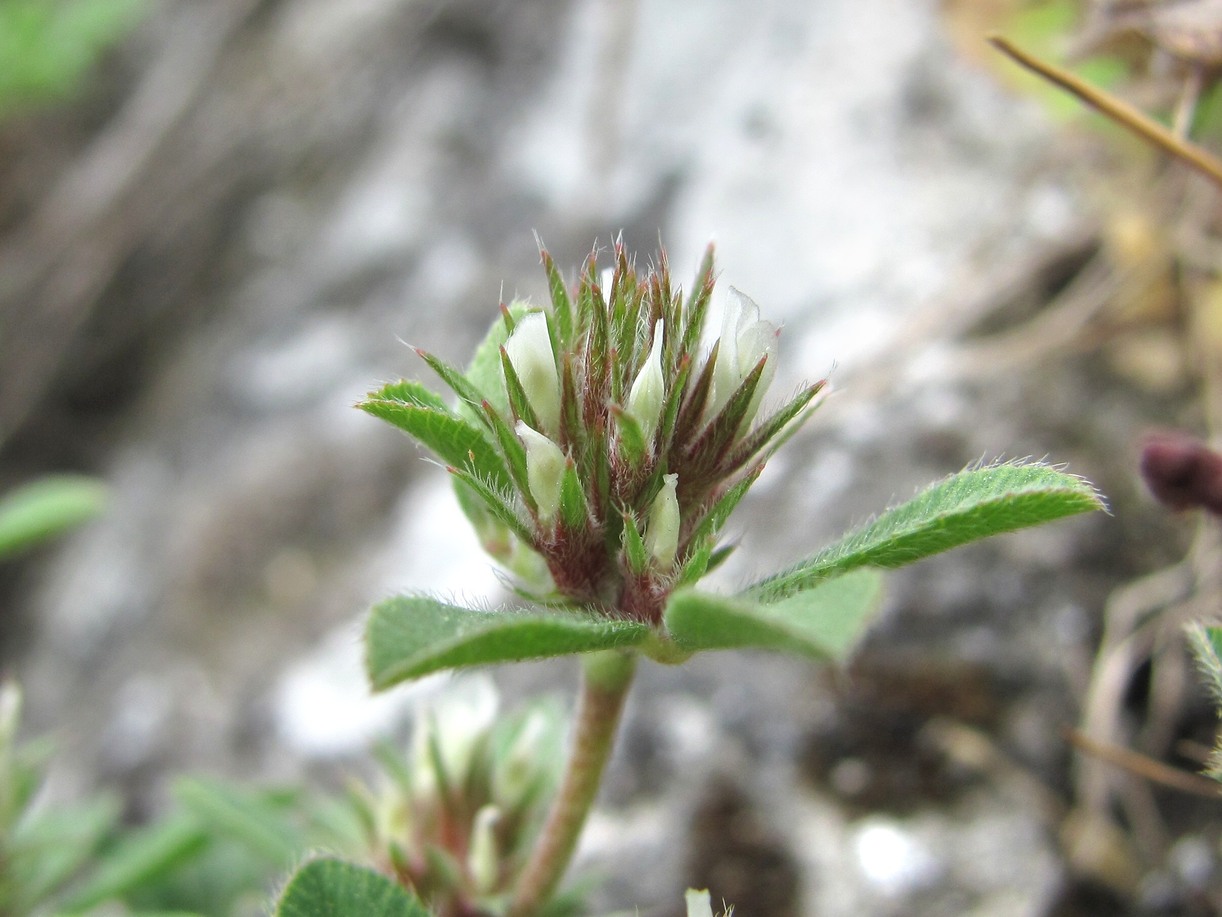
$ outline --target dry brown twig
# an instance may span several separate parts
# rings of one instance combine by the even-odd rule
[[[1066,729],[1064,733],[1067,740],[1082,752],[1146,780],[1178,791],[1215,800],[1222,799],[1222,786],[1212,779],[1179,769],[1123,746],[1098,741],[1076,729]]]
[[[1085,81],[1068,71],[1042,60],[1023,50],[1001,36],[993,35],[987,39],[997,49],[1020,65],[1066,91],[1120,125],[1194,168],[1218,186],[1222,188],[1222,161],[1202,148],[1185,139],[1128,103]]]

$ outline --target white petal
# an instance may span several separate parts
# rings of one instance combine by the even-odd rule
[[[472,762],[473,753],[484,735],[495,722],[499,704],[499,693],[491,679],[483,674],[452,681],[448,690],[428,709],[421,711],[414,726],[412,759],[414,768],[413,781],[417,792],[426,795],[434,791],[439,784],[434,769],[433,748],[437,750],[448,779],[456,783],[464,781]]]
[[[652,441],[661,416],[665,395],[665,386],[661,365],[664,331],[664,322],[660,318],[656,323],[650,353],[632,385],[628,397],[626,407],[630,414],[641,426],[647,441]]]
[[[651,506],[645,536],[645,544],[648,551],[658,565],[664,570],[668,570],[673,566],[677,550],[681,520],[677,496],[677,473],[663,475],[663,486],[655,498]]]
[[[508,357],[544,432],[555,435],[559,430],[561,392],[557,368],[546,319],[543,313],[533,312],[519,319],[505,346]]]
[[[482,894],[487,894],[495,890],[500,864],[496,830],[502,814],[496,805],[486,804],[479,809],[476,815],[467,857],[467,866],[478,892]]]
[[[706,890],[687,889],[685,896],[687,917],[713,917],[710,893]]]
[[[743,422],[743,428],[750,426],[766,391],[775,375],[777,330],[775,324],[759,319],[759,308],[751,299],[731,286],[731,298],[725,307],[716,363],[713,374],[712,387],[705,411],[705,420],[711,419],[720,411],[762,358],[768,357]]]
[[[564,454],[556,443],[519,420],[516,430],[526,449],[527,478],[531,496],[535,502],[541,522],[548,523],[556,516],[560,506],[562,485],[567,462]]]

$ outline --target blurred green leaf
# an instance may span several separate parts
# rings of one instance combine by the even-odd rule
[[[17,825],[5,844],[7,867],[13,877],[19,910],[45,900],[81,871],[96,853],[103,840],[116,824],[119,812],[118,801],[107,795],[68,809],[53,809],[32,814]]]
[[[173,794],[187,811],[191,813],[213,834],[227,837],[239,843],[250,853],[265,861],[273,868],[282,868],[291,864],[301,853],[306,844],[293,823],[291,810],[277,805],[264,794],[244,790],[213,780],[190,778],[177,781]]]
[[[296,872],[283,892],[275,911],[276,917],[429,917],[428,911],[401,886],[375,871],[335,859],[324,858],[311,861]]]
[[[114,45],[137,24],[150,5],[141,0],[0,0],[0,116],[30,105],[44,104],[65,98],[79,87],[88,71],[108,48]]]
[[[83,912],[111,899],[120,897],[143,885],[156,881],[195,856],[208,845],[208,833],[195,815],[183,813],[175,815],[130,834],[98,858],[98,865],[84,883],[77,889],[61,910],[65,912]]]
[[[403,681],[441,670],[626,647],[642,643],[651,631],[643,625],[569,613],[488,612],[449,605],[427,597],[400,596],[383,601],[374,607],[366,631],[366,666],[373,687],[380,691]]]
[[[72,475],[57,475],[45,477],[17,488],[0,497],[0,557],[10,555],[22,549],[50,538],[97,515],[104,508],[107,497],[106,488],[95,479]]]
[[[934,484],[908,502],[890,510],[871,523],[788,570],[752,585],[744,596],[765,603],[776,602],[832,576],[863,566],[893,568],[907,565],[928,556],[990,536],[1105,507],[1093,487],[1081,479],[1040,464],[1011,463],[966,470]]]
[[[672,639],[684,650],[693,651],[739,648],[758,648],[790,652],[825,660],[839,659],[845,657],[861,636],[878,605],[881,592],[881,574],[875,570],[859,570],[827,580],[772,604],[763,604],[744,598],[729,598],[691,590],[682,590],[672,595],[665,609],[664,621]]]

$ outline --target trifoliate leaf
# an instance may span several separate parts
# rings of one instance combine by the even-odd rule
[[[119,821],[121,806],[119,800],[108,795],[100,795],[78,805],[67,808],[36,807],[23,813],[15,824],[5,829],[5,882],[0,881],[4,903],[16,913],[34,913],[34,905],[64,888],[66,884],[92,867],[95,873],[101,871],[99,850],[106,838],[113,833]],[[24,787],[18,793],[24,795]]]

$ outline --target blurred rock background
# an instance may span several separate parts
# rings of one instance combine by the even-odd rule
[[[603,878],[592,913],[675,914],[685,885],[709,886],[741,915],[1207,913],[1218,877],[1216,831],[1200,805],[1165,804],[1163,845],[1131,852],[1129,882],[1076,860],[1064,826],[1076,803],[1071,750],[1059,730],[1078,722],[1111,590],[1183,556],[1192,524],[1168,518],[1138,492],[1134,443],[1149,424],[1207,425],[1178,296],[1186,274],[1162,222],[1198,227],[1196,272],[1211,255],[1216,192],[1113,135],[1057,123],[1033,95],[1008,89],[983,47],[984,5],[906,0],[623,0],[169,0],[146,8],[69,103],[10,112],[0,131],[0,488],[53,469],[92,472],[113,488],[107,514],[71,537],[0,569],[0,664],[26,684],[32,732],[52,731],[60,746],[59,792],[121,785],[134,820],[158,810],[168,773],[335,782],[377,736],[401,733],[414,701],[438,684],[368,700],[359,673],[359,621],[369,603],[396,590],[427,590],[499,601],[504,592],[451,502],[445,477],[397,433],[350,408],[376,382],[426,374],[405,340],[461,363],[505,298],[546,296],[534,233],[570,269],[619,233],[643,261],[663,242],[677,278],[690,278],[706,243],[716,241],[722,276],[784,325],[778,390],[830,373],[836,393],[804,434],[776,459],[735,522],[743,544],[722,577],[730,585],[793,560],[919,486],[982,458],[1048,456],[1097,483],[1115,512],[964,550],[892,579],[887,610],[851,672],[836,674],[772,656],[727,655],[645,672],[581,863]],[[559,662],[497,673],[507,695],[572,689],[575,667]],[[1209,711],[1189,686],[1169,717],[1209,739]],[[1148,687],[1137,677],[1124,702],[1143,704]]]

